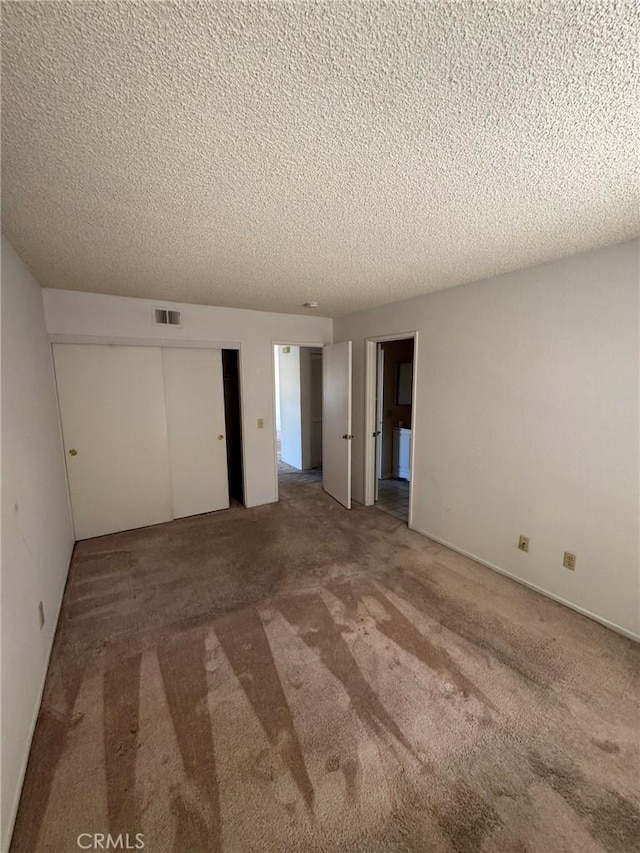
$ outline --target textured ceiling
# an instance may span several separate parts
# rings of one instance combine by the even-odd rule
[[[174,2],[57,2],[3,3],[3,223],[8,236],[43,286],[298,313],[306,300],[320,301],[319,314],[332,316],[489,276],[635,236],[640,232],[638,156],[638,48],[640,12],[639,2],[557,0],[444,2]]]

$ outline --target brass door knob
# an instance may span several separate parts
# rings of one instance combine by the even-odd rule
[[[69,450],[69,455],[74,456],[76,456],[78,453],[77,449],[73,448]]]
[[[217,439],[219,440],[223,440],[224,436],[225,435],[219,434],[218,433]]]

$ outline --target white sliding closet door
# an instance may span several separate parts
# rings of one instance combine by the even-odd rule
[[[179,518],[229,507],[222,358],[220,350],[165,348],[162,353],[173,509],[173,518]]]
[[[118,346],[55,344],[53,350],[76,540],[169,521],[172,517],[170,476],[161,352],[159,348]]]

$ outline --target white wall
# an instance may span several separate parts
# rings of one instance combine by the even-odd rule
[[[158,341],[178,341],[239,346],[244,450],[245,500],[249,507],[274,501],[276,497],[274,426],[275,410],[273,342],[285,341],[306,344],[320,344],[332,341],[332,321],[328,318],[272,313],[121,297],[51,289],[43,291],[47,330],[58,340],[72,338],[99,343],[107,340],[123,343],[146,340],[158,346]],[[181,311],[182,326],[178,328],[152,325],[152,308],[165,306]],[[264,419],[264,428],[258,428],[258,419]]]
[[[335,320],[334,341],[354,340],[354,431],[353,490],[355,499],[363,500],[364,426],[364,338],[418,330],[413,526],[634,635],[640,634],[639,579],[639,241],[632,241]],[[578,554],[575,573],[561,567],[565,549]],[[528,555],[515,548],[520,533],[531,537]]]
[[[298,469],[302,469],[301,385],[300,360],[300,347],[292,346],[288,347],[280,347],[278,355],[280,395],[280,415],[281,457],[282,461]]]
[[[2,340],[1,344],[2,364],[2,566],[1,570],[2,590],[2,763],[1,850],[7,850],[21,786],[73,546],[73,538],[50,347],[44,321],[41,289],[4,237],[2,241]],[[38,602],[43,601],[46,625],[40,630]]]

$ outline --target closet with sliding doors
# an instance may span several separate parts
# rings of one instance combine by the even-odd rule
[[[75,534],[77,540],[164,522],[183,517],[229,507],[222,358],[220,349],[64,344],[52,345]]]

